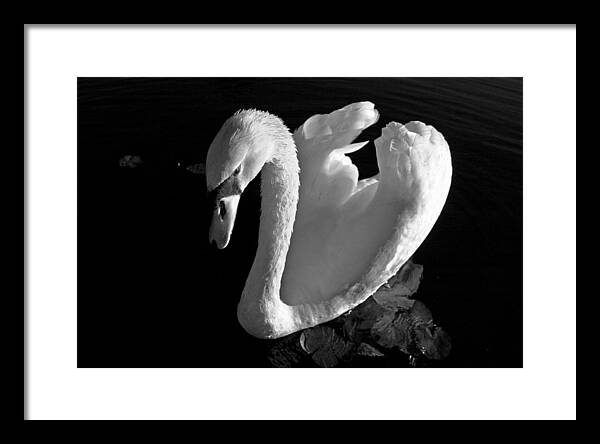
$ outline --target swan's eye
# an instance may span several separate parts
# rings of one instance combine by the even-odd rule
[[[238,176],[241,171],[241,165],[240,165],[234,170],[233,175],[234,176]]]

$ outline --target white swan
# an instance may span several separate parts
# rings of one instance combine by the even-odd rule
[[[400,269],[424,240],[440,214],[450,187],[452,168],[449,148],[443,136],[432,127],[417,121],[404,125],[390,122],[375,141],[379,174],[375,177],[358,181],[358,170],[345,154],[358,150],[369,142],[350,144],[366,128],[378,120],[379,114],[370,101],[352,104],[326,115],[314,115],[292,134],[279,118],[266,112],[254,110],[240,110],[226,121],[209,148],[206,163],[207,189],[214,195],[215,205],[208,239],[224,249],[230,240],[240,196],[249,182],[261,172],[261,213],[257,252],[238,306],[238,319],[246,331],[259,338],[277,338],[333,319],[364,301]]]

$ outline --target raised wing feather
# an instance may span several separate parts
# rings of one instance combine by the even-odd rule
[[[357,102],[328,114],[321,114],[313,116],[295,131],[294,136],[298,152],[299,163],[301,168],[300,177],[301,184],[300,195],[300,202],[308,206],[302,210],[311,211],[308,207],[339,206],[344,204],[356,190],[359,175],[357,168],[346,154],[356,151],[369,142],[352,143],[363,130],[379,120],[379,114],[372,102]]]

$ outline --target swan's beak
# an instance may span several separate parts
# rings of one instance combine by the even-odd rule
[[[220,249],[224,248],[228,245],[235,221],[240,195],[231,195],[218,200],[213,214],[209,232],[209,243],[215,242],[216,246]]]

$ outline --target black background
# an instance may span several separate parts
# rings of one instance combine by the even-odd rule
[[[243,194],[231,244],[220,252],[208,245],[208,209],[204,176],[191,173],[185,167],[204,161],[209,144],[225,119],[239,108],[257,107],[279,115],[292,130],[313,114],[329,112],[355,101],[372,100],[380,112],[380,121],[361,135],[358,140],[374,140],[386,122],[420,120],[435,126],[447,138],[452,152],[454,176],[446,206],[431,233],[412,258],[424,267],[424,277],[417,296],[429,306],[436,320],[453,338],[453,353],[439,365],[450,367],[522,367],[522,78],[78,78],[78,367],[268,367],[266,353],[271,341],[254,339],[237,324],[236,307],[256,249],[259,208],[258,179]],[[363,178],[377,173],[373,142],[351,156]],[[126,155],[138,155],[144,162],[136,168],[120,167],[119,160]],[[399,366],[405,363],[385,360],[380,365]]]

